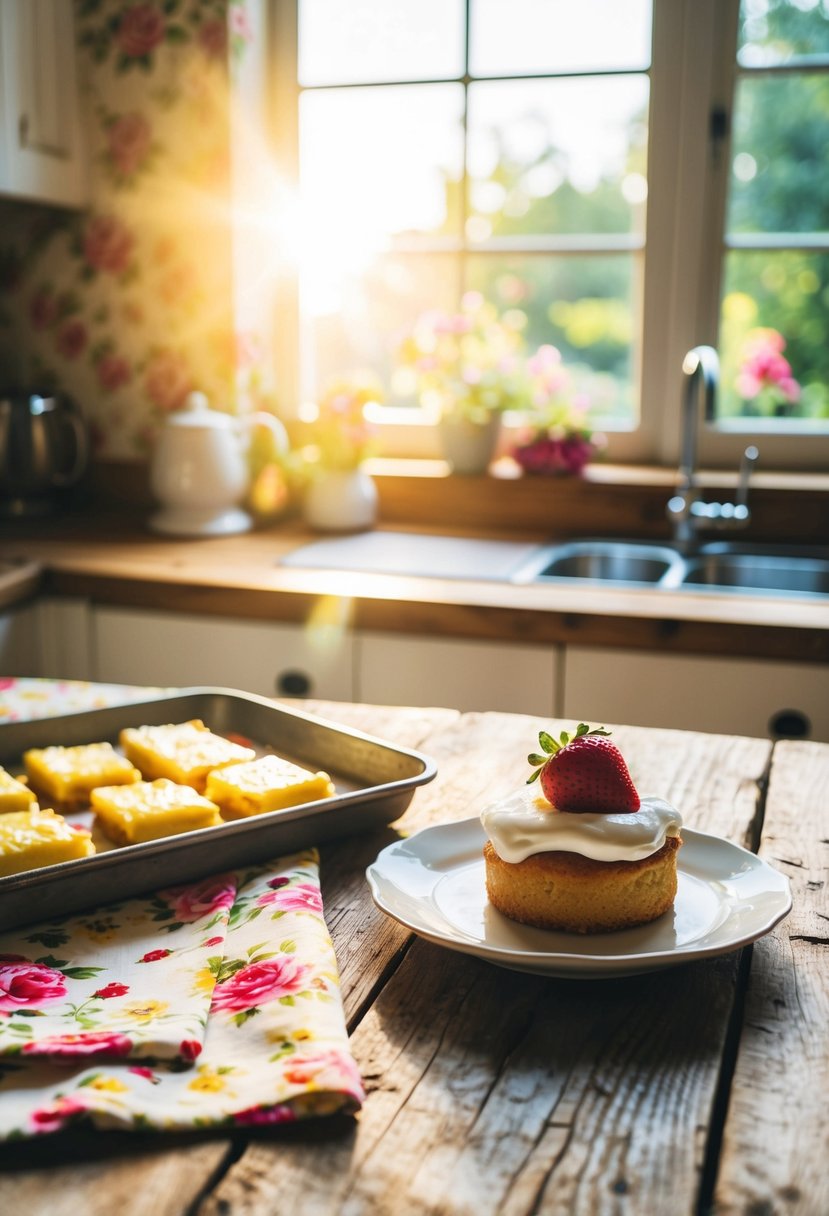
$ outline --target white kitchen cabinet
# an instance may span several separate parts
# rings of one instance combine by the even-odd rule
[[[305,626],[94,606],[92,613],[93,637],[93,678],[98,681],[171,687],[208,685],[233,688],[268,696],[308,696],[345,701],[354,700],[353,663],[353,638],[335,622]]]
[[[808,738],[829,743],[829,666],[752,659],[670,655],[661,653],[568,646],[564,659],[564,692],[561,716],[566,719],[685,729],[770,738],[778,732],[769,724],[780,713],[799,713],[809,720]]]
[[[73,0],[1,0],[0,5],[0,193],[62,206],[81,206],[85,200],[86,174],[77,75],[77,60],[74,29]]]
[[[37,614],[35,605],[27,605],[10,608],[0,613],[0,676],[29,676],[38,674]]]
[[[41,597],[35,605],[38,641],[36,666],[29,674],[53,679],[88,680],[92,679],[92,621],[90,604],[85,599]]]
[[[497,710],[549,717],[554,715],[557,657],[556,648],[469,640],[365,632],[357,635],[357,698],[366,703],[450,707],[465,711]]]

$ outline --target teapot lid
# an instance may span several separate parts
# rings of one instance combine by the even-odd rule
[[[220,429],[232,429],[238,424],[234,416],[210,408],[207,396],[203,392],[195,391],[189,394],[182,408],[169,414],[166,421],[170,425],[188,427],[206,427]]]

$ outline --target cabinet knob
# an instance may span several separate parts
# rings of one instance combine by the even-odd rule
[[[801,711],[793,709],[784,709],[773,714],[769,721],[769,731],[772,738],[804,739],[810,736],[812,727],[811,722],[807,715]]]
[[[312,688],[312,681],[309,675],[303,671],[289,669],[281,673],[276,677],[275,684],[277,694],[287,696],[304,697],[310,695]]]

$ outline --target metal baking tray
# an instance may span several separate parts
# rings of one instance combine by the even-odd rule
[[[140,702],[30,721],[0,724],[0,764],[14,772],[22,770],[22,754],[27,748],[109,741],[118,748],[118,732],[125,727],[174,723],[199,718],[215,733],[246,736],[259,752],[273,751],[304,766],[328,771],[336,788],[334,796],[298,806],[146,843],[110,848],[91,856],[0,878],[0,931],[118,901],[234,867],[255,863],[395,821],[406,810],[417,787],[434,779],[436,764],[424,755],[260,697],[230,689],[204,687],[185,689]],[[84,816],[68,815],[72,822]]]

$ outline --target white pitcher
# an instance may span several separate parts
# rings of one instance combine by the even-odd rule
[[[169,415],[157,441],[150,467],[150,486],[161,508],[148,522],[154,531],[181,536],[221,536],[247,531],[252,525],[252,517],[240,506],[250,485],[250,469],[247,458],[253,426],[261,424],[269,427],[281,452],[288,449],[288,438],[283,424],[271,415],[261,412],[241,417],[210,409],[206,396],[198,391],[189,395],[184,408]]]

